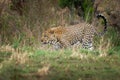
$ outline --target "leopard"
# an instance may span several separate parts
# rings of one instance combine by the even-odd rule
[[[80,43],[82,48],[87,49],[93,50],[94,49],[93,44],[93,39],[95,35],[101,36],[104,35],[107,30],[107,21],[105,17],[103,15],[99,14],[98,13],[97,18],[102,18],[104,21],[104,30],[101,32],[97,32],[96,28],[97,27],[91,24],[86,22],[83,22],[73,25],[66,26],[62,27],[64,26],[53,27],[48,29],[42,33],[41,42],[43,44],[48,44],[53,45],[53,46],[55,49],[66,48],[70,47],[78,43]]]

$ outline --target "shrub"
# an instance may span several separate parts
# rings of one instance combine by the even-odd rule
[[[79,13],[78,14],[78,15],[81,16],[81,15],[79,15],[80,14],[82,13],[82,12],[79,12],[80,7],[81,8],[83,12],[83,13],[84,14],[82,14],[83,19],[88,22],[92,19],[92,18],[91,14],[92,16],[94,11],[93,5],[94,1],[92,0],[59,0],[59,6],[62,8],[68,7],[72,12],[73,9],[71,8],[76,8],[74,9],[78,10]]]

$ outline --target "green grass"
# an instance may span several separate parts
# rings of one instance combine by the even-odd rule
[[[1,62],[8,59],[8,57],[9,59],[12,53],[10,52],[5,52],[7,51],[1,52],[0,50],[0,62]]]
[[[120,56],[117,54],[106,56],[100,57],[98,53],[97,55],[95,54],[99,52],[97,52],[85,50],[80,50],[76,51],[76,54],[79,54],[78,56],[71,56],[74,52],[74,51],[69,49],[67,50],[63,50],[55,51],[43,50],[38,49],[31,51],[31,53],[28,52],[29,60],[27,61],[23,64],[17,63],[16,59],[8,60],[5,59],[1,61],[2,68],[1,66],[0,69],[0,80],[119,80],[120,76],[120,66],[119,68],[120,62]],[[49,67],[45,74],[44,70],[39,73],[37,72],[40,70],[44,68],[45,67]],[[86,55],[86,57],[82,58],[79,55],[81,54],[82,55]],[[1,53],[0,53],[1,56],[3,54]],[[6,55],[8,55],[8,56],[12,53]],[[8,57],[6,56],[5,56],[6,58]],[[21,59],[24,60],[24,59],[25,58]],[[87,51],[87,55],[86,53]],[[20,54],[19,52],[18,54]]]

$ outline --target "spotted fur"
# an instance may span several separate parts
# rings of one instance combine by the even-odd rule
[[[62,26],[51,28],[45,31],[42,35],[41,42],[45,44],[51,44],[53,45],[55,49],[64,48],[70,47],[71,46],[79,42],[81,43],[83,48],[92,49],[93,49],[93,38],[95,34],[102,35],[103,35],[103,34],[106,30],[107,26],[106,28],[106,20],[102,15],[102,17],[105,22],[105,27],[103,32],[101,33],[97,33],[95,26],[92,25],[88,23],[84,22],[85,23],[81,23],[74,25],[73,25],[66,27],[60,27]],[[100,17],[101,17],[101,15],[97,16]]]

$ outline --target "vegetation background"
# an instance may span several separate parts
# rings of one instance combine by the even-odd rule
[[[118,0],[0,0],[0,80],[119,80],[120,78],[120,22],[120,1]],[[73,25],[79,22],[81,22],[85,21],[89,23],[93,23],[91,22],[97,23],[97,21],[94,21],[96,13],[100,13],[104,15],[107,19],[108,23],[108,29],[106,34],[102,37],[95,37],[94,43],[95,47],[95,51],[91,51],[82,49],[74,49],[76,48],[70,49],[60,50],[56,51],[48,47],[51,47],[49,46],[45,47],[40,44],[41,33],[45,31],[47,28],[59,26],[59,25],[66,26]],[[101,20],[99,20],[100,25],[99,23],[100,29],[103,24]]]

